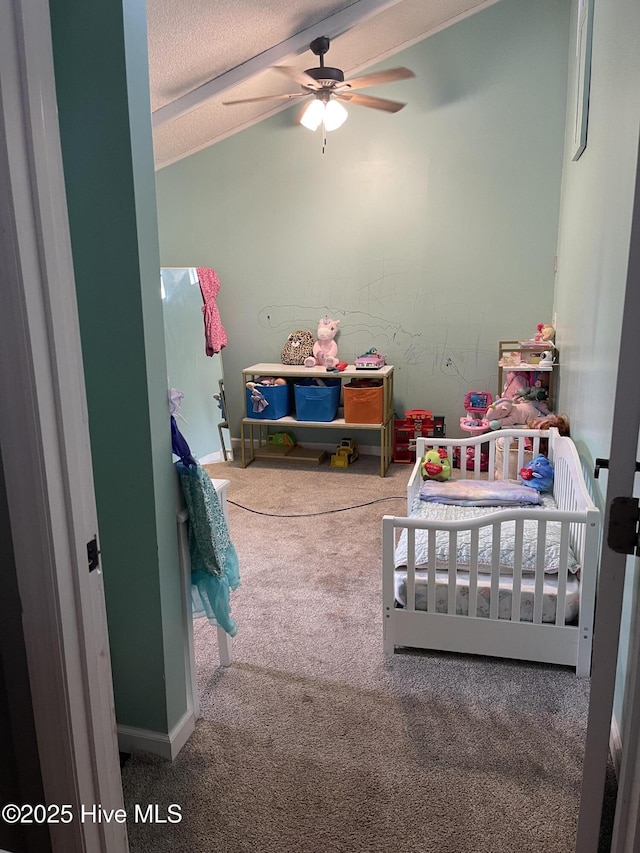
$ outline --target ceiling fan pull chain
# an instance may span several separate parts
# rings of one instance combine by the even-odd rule
[[[326,129],[323,123],[323,137],[322,152],[324,155],[325,151],[327,142],[327,136]]]

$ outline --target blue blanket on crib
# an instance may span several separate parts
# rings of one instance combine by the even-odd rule
[[[420,488],[420,499],[424,501],[465,506],[499,506],[510,507],[524,505],[539,505],[541,502],[539,493],[535,489],[520,484],[514,481],[490,481],[466,479],[442,481],[426,480]]]

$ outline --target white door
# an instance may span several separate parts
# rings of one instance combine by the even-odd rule
[[[640,166],[637,170],[632,227],[609,463],[603,543],[595,620],[590,702],[581,798],[576,846],[576,853],[593,853],[597,852],[605,780],[615,681],[625,570],[638,569],[640,561],[614,550],[625,527],[619,523],[619,501],[612,507],[613,499],[630,499],[633,495],[640,422],[640,336],[637,331],[640,314]],[[638,737],[640,733],[640,687],[637,670],[640,659],[640,648],[630,649],[630,664],[634,670],[627,689],[626,700],[631,702],[623,736],[621,769],[612,850],[618,853],[637,850],[640,837],[637,826],[638,810]],[[632,529],[630,538],[637,544],[637,534]]]
[[[128,850],[126,826],[116,819],[95,821],[80,809],[101,806],[107,813],[123,807],[103,585],[100,569],[88,546],[98,534],[76,300],[59,139],[48,0],[7,0],[0,4],[0,265],[0,439],[23,621],[26,652],[46,806],[65,806],[49,827],[54,852],[124,853]]]

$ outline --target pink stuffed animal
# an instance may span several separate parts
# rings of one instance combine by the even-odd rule
[[[498,398],[488,410],[485,417],[489,422],[490,428],[493,430],[511,426],[526,426],[529,420],[540,416],[539,410],[530,401],[516,402],[509,398]]]
[[[313,357],[306,358],[304,363],[306,367],[323,366],[323,367],[332,368],[338,363],[337,352],[337,345],[334,339],[338,330],[339,320],[332,320],[326,315],[318,324],[317,339],[313,346]]]

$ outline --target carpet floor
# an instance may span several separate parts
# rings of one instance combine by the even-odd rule
[[[388,657],[382,651],[380,546],[382,514],[403,514],[409,465],[392,465],[386,478],[377,477],[379,460],[363,456],[349,469],[261,460],[243,470],[237,461],[205,466],[212,477],[229,479],[230,532],[240,559],[242,585],[231,597],[238,626],[230,669],[219,667],[215,629],[200,619],[194,625],[201,713],[195,732],[172,764],[143,752],[130,757],[121,770],[126,803],[180,804],[183,818],[179,824],[129,824],[132,853],[246,853],[573,853],[577,818],[590,684],[568,668],[454,654],[407,651]],[[608,849],[605,826],[601,850]]]

